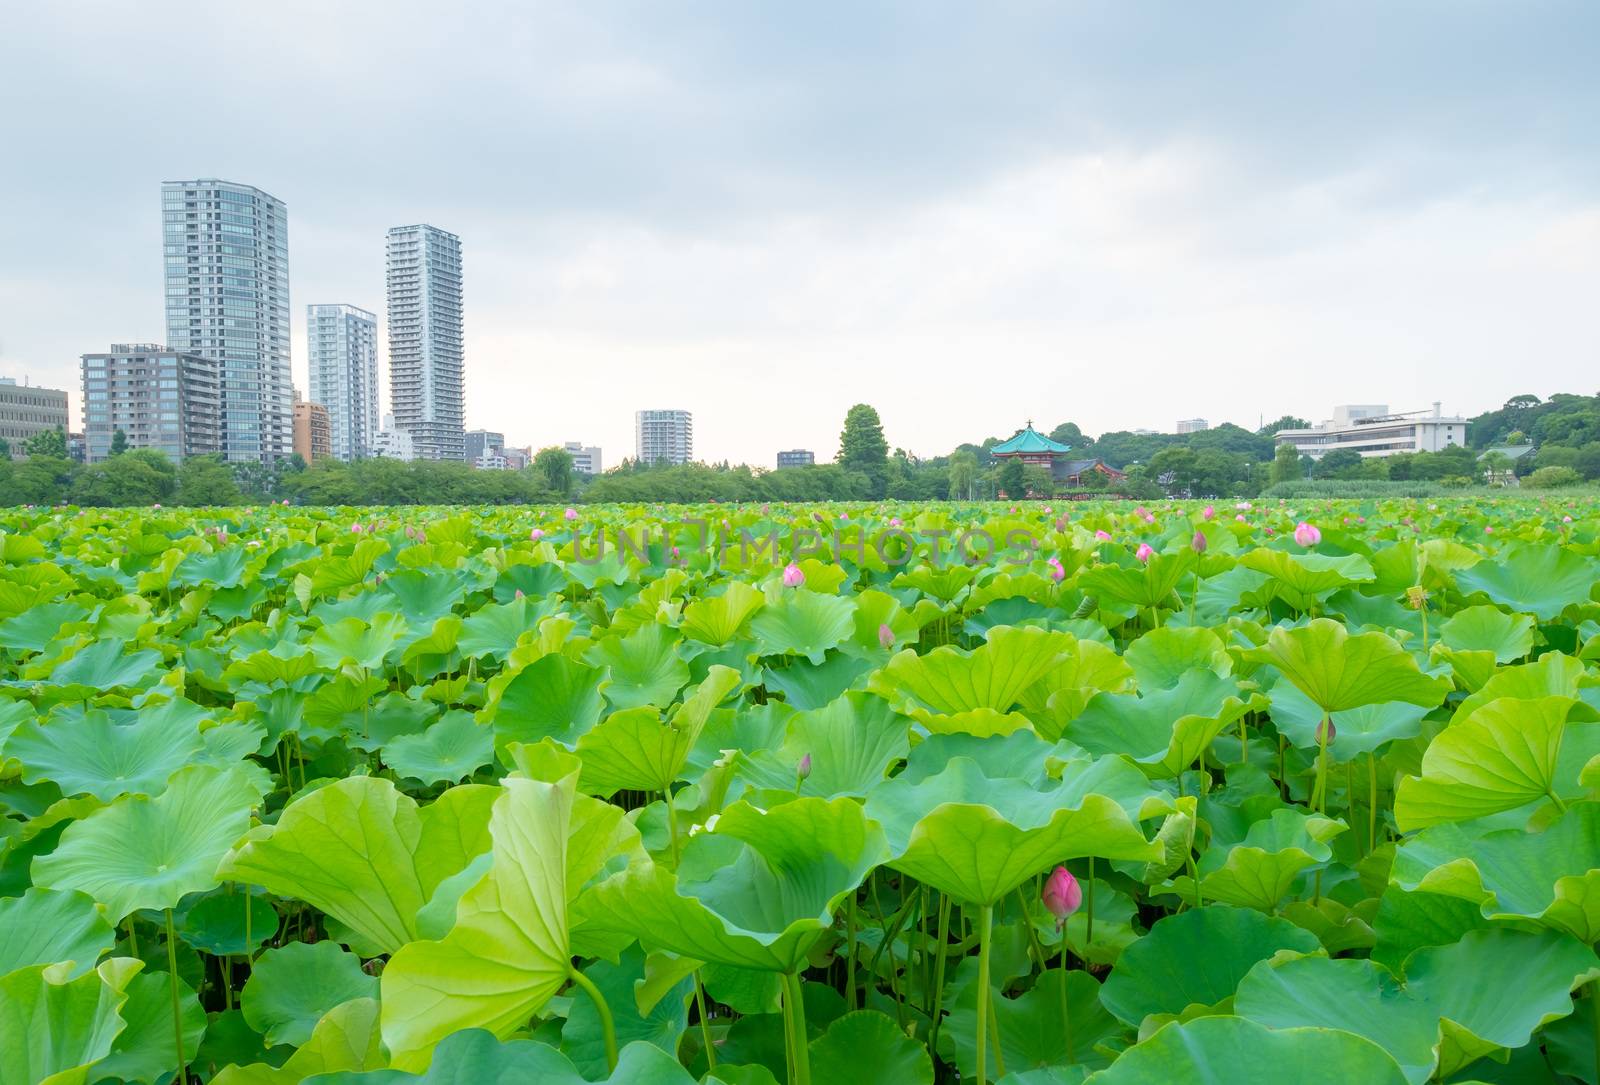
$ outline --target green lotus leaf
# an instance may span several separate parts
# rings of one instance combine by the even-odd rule
[[[1600,960],[1590,948],[1558,933],[1494,929],[1471,931],[1454,944],[1421,948],[1406,961],[1405,976],[1407,991],[1443,1018],[1439,1063],[1441,1077],[1452,1074],[1476,1059],[1502,1048],[1517,1048],[1529,1043],[1533,1032],[1549,1021],[1572,1013],[1571,990],[1600,976]]]
[[[460,897],[455,925],[442,940],[413,940],[396,951],[382,974],[382,1032],[396,1069],[416,1071],[426,1068],[440,1039],[461,1028],[485,1028],[504,1039],[523,1024],[567,982],[570,959],[567,925],[567,846],[577,775],[571,772],[556,781],[508,777],[495,801],[489,827],[492,860],[487,874]]]
[[[307,588],[311,594],[317,596],[336,594],[346,588],[365,583],[378,559],[390,550],[388,542],[368,536],[357,540],[347,554],[325,553],[310,565],[310,583]]]
[[[353,776],[301,796],[285,808],[275,825],[257,827],[223,860],[220,876],[262,886],[276,894],[308,902],[337,919],[361,939],[358,948],[391,953],[420,936],[416,915],[440,884],[490,847],[488,828],[491,807],[499,793],[497,787],[465,785],[449,789],[437,800],[423,808],[385,779]]]
[[[240,996],[240,1007],[248,1024],[263,1035],[269,1045],[286,1044],[298,1046],[308,1042],[316,1025],[328,1011],[354,998],[377,998],[378,980],[362,971],[362,960],[329,940],[315,944],[293,943],[264,952],[252,962],[250,976]]]
[[[874,1010],[863,1010],[845,1014],[831,1023],[823,1035],[809,1043],[811,1071],[815,1081],[843,1084],[850,1082],[893,1082],[899,1085],[933,1085],[934,1069],[926,1048],[899,1029],[892,1018]]]
[[[595,666],[609,668],[611,683],[605,690],[605,698],[615,707],[625,709],[647,705],[664,706],[671,704],[690,677],[688,664],[679,656],[676,631],[664,625],[650,623],[641,626],[625,636],[610,636],[599,641],[586,654],[586,660]]]
[[[228,665],[222,677],[230,683],[258,682],[268,685],[278,683],[291,684],[318,673],[320,666],[314,653],[299,643],[286,639],[271,647],[258,650]]]
[[[1458,897],[1480,907],[1482,916],[1493,920],[1533,919],[1589,943],[1600,941],[1600,805],[1585,801],[1568,809],[1553,823],[1536,832],[1513,829],[1484,832],[1452,823],[1440,824],[1404,841],[1396,852],[1390,876],[1401,889]]]
[[[408,624],[414,626],[426,626],[449,614],[465,595],[468,586],[456,575],[445,575],[435,571],[424,572],[416,568],[387,574],[376,594],[385,601],[385,609],[398,611]]]
[[[204,891],[218,885],[217,866],[230,847],[248,828],[249,812],[262,798],[243,773],[207,765],[193,765],[174,774],[158,797],[126,796],[68,826],[54,851],[33,860],[33,881],[43,887],[86,891],[106,908],[107,917],[117,922],[135,909],[172,909],[187,893]]]
[[[71,978],[68,966],[42,965],[22,968],[0,978],[0,1085],[83,1085],[92,1066],[110,1054],[114,1040],[126,1024],[119,1014],[128,999],[128,985],[142,966],[140,961],[122,957],[108,959],[91,971]]]
[[[239,587],[243,579],[247,565],[247,554],[245,550],[235,547],[204,553],[190,553],[177,567],[172,578],[172,584],[193,587],[202,585],[222,589]]]
[[[462,654],[469,658],[492,657],[502,659],[513,649],[524,634],[537,628],[539,622],[556,612],[556,604],[551,601],[537,601],[525,598],[516,598],[504,603],[492,603],[484,605],[463,620],[457,645]]]
[[[1062,653],[1042,678],[1024,691],[1020,699],[1021,706],[1041,735],[1052,740],[1059,738],[1065,725],[1078,716],[1098,692],[1122,693],[1134,690],[1134,673],[1132,667],[1110,647],[1097,641],[1073,637],[1063,643]]]
[[[161,657],[158,652],[143,649],[123,655],[124,639],[109,638],[96,641],[79,650],[53,669],[49,677],[49,684],[70,688],[90,687],[92,695],[118,687],[138,686],[156,674]]]
[[[1090,595],[1139,607],[1154,608],[1167,603],[1180,583],[1195,569],[1194,555],[1185,551],[1180,553],[1155,554],[1148,562],[1127,567],[1119,565],[1097,565],[1078,574],[1077,586]]]
[[[383,746],[383,759],[399,776],[420,781],[425,784],[454,783],[491,764],[494,758],[494,734],[491,728],[477,722],[471,713],[453,710],[445,713],[422,732],[395,737]]]
[[[1596,684],[1596,680],[1587,674],[1581,661],[1560,652],[1547,652],[1534,662],[1500,669],[1477,691],[1456,706],[1453,719],[1463,719],[1491,701],[1504,698],[1535,700],[1548,696],[1579,699]],[[1587,703],[1575,710],[1574,719],[1600,720],[1600,713]]]
[[[1592,588],[1600,578],[1600,564],[1559,545],[1517,545],[1492,558],[1455,572],[1456,585],[1464,595],[1471,596],[1480,593],[1493,602],[1518,612],[1533,614],[1542,621],[1550,621],[1559,617],[1570,604],[1588,602]]]
[[[1392,885],[1384,891],[1373,925],[1377,938],[1371,952],[1371,959],[1397,973],[1401,971],[1405,959],[1418,948],[1453,943],[1469,930],[1488,928],[1489,922],[1483,916],[1477,898],[1465,898],[1433,892],[1407,891],[1398,885]],[[1455,831],[1455,826],[1426,831],[1417,838],[1441,831]]]
[[[1101,1002],[1121,1020],[1135,1027],[1152,1014],[1182,1014],[1194,1008],[1213,1008],[1233,997],[1241,980],[1256,964],[1286,950],[1303,955],[1320,952],[1320,944],[1314,935],[1283,919],[1225,905],[1208,905],[1162,918],[1145,937],[1127,948],[1101,989]]]
[[[1556,797],[1559,756],[1575,701],[1557,696],[1532,700],[1502,698],[1484,704],[1463,719],[1459,717],[1430,743],[1422,758],[1421,775],[1403,777],[1398,786],[1393,810],[1397,825],[1403,833],[1445,822],[1475,818],[1513,809],[1548,796]],[[1600,727],[1579,725],[1600,732]]]
[[[227,1066],[212,1079],[212,1085],[298,1085],[301,1081],[320,1080],[316,1075],[330,1075],[340,1072],[378,1069],[384,1065],[379,1026],[379,1005],[375,1000],[363,998],[348,1001],[328,1012],[317,1024],[309,1041],[297,1050],[279,1068],[266,1063]]]
[[[1124,658],[1133,671],[1140,691],[1148,693],[1158,689],[1170,689],[1191,672],[1206,671],[1225,678],[1232,670],[1232,660],[1216,633],[1205,627],[1174,627],[1154,628],[1128,646]]]
[[[579,786],[587,793],[609,796],[621,788],[666,792],[682,770],[713,709],[740,685],[739,674],[730,668],[714,665],[701,685],[667,721],[662,721],[656,708],[646,706],[614,713],[579,738],[576,750],[584,766]]]
[[[1277,594],[1299,610],[1307,610],[1321,597],[1338,589],[1374,580],[1376,575],[1370,563],[1360,555],[1333,556],[1320,554],[1293,554],[1280,550],[1259,548],[1247,552],[1240,557],[1238,565],[1270,576]]]
[[[902,707],[921,708],[936,714],[955,714],[984,708],[1003,713],[1015,706],[1025,691],[1046,676],[1075,641],[1071,635],[1027,627],[1000,627],[991,631],[988,641],[969,652],[947,645],[921,656],[909,649],[898,653],[872,678],[868,688]]]
[[[851,599],[798,588],[784,590],[777,600],[770,602],[750,619],[749,628],[760,644],[763,654],[787,654],[804,656],[814,664],[821,664],[827,651],[837,647],[850,636],[854,629],[855,605]]]
[[[1063,972],[1058,968],[1042,972],[1028,991],[1012,999],[1003,995],[991,998],[1005,1067],[1010,1074],[1053,1067],[1101,1068],[1108,1065],[1127,1028],[1106,1010],[1099,1000],[1101,984],[1086,971]],[[938,1039],[942,1055],[956,1065],[965,1081],[977,1072],[975,975],[950,1004],[950,1012]],[[992,1035],[986,1060],[988,1081],[999,1075]],[[1066,977],[1066,1023],[1062,1019],[1062,976]]]
[[[990,774],[969,756],[952,757],[940,773],[920,779],[907,771],[874,789],[867,799],[867,814],[883,825],[892,853],[889,865],[966,903],[991,906],[1027,879],[1056,863],[1085,855],[1139,861],[1158,859],[1161,849],[1147,839],[1137,824],[1153,798],[1146,780],[1128,761],[1113,757],[1068,762],[1059,781],[1037,782]]]
[[[57,784],[64,795],[89,794],[107,803],[124,794],[153,796],[161,793],[170,775],[195,758],[205,746],[195,724],[171,723],[156,713],[142,713],[129,723],[115,724],[105,711],[91,710],[80,718],[47,723],[35,719],[21,725],[6,742],[6,754],[23,762],[22,779],[29,784],[49,780]]]
[[[779,790],[795,790],[799,761],[810,756],[810,774],[799,784],[799,794],[831,798],[847,795],[862,798],[886,778],[890,766],[908,755],[910,719],[895,712],[883,698],[853,690],[823,707],[792,716],[783,743],[777,750],[765,750],[745,756],[739,772],[754,785]]]
[[[599,720],[602,708],[602,690],[608,679],[604,670],[578,663],[559,653],[542,656],[518,671],[486,706],[479,718],[493,724],[497,749],[511,742],[534,743],[545,737],[553,737],[570,746]]]
[[[1404,1085],[1408,1081],[1398,1064],[1379,1046],[1353,1033],[1321,1028],[1268,1029],[1238,1016],[1209,1016],[1182,1023],[1171,1022],[1147,1039],[1126,1051],[1111,1067],[1088,1078],[1089,1085],[1201,1085],[1220,1081],[1231,1085],[1353,1085]]]
[[[1172,687],[1153,687],[1138,695],[1101,694],[1092,699],[1082,713],[1066,727],[1065,738],[1093,754],[1125,754],[1153,776],[1174,777],[1201,758],[1216,735],[1254,708],[1265,707],[1265,699],[1257,695],[1241,700],[1236,682],[1202,666],[1185,672]]]
[[[395,651],[408,629],[405,619],[398,614],[380,613],[369,623],[356,618],[346,618],[317,630],[307,642],[318,663],[326,669],[335,670],[348,665],[371,671],[381,670],[389,654]]]
[[[75,626],[89,617],[90,612],[77,604],[63,602],[39,604],[0,622],[0,646],[18,654],[43,652],[63,632],[75,632]]]
[[[1374,752],[1390,742],[1417,737],[1422,731],[1422,722],[1429,708],[1400,701],[1390,701],[1338,711],[1332,714],[1335,738],[1328,744],[1328,752],[1334,760],[1343,762],[1360,755]],[[1279,681],[1270,689],[1271,718],[1278,731],[1298,749],[1315,749],[1319,746],[1317,734],[1325,713],[1304,693],[1289,681]]]
[[[118,1012],[125,1025],[113,1042],[111,1055],[93,1065],[91,1076],[92,1081],[141,1082],[150,1085],[171,1080],[178,1063],[174,1027],[171,979],[166,972],[147,972],[132,976],[126,987],[127,1000]],[[207,1032],[208,1018],[194,990],[180,978],[178,983],[180,1014],[185,1055],[193,1057]]]
[[[1325,713],[1396,701],[1428,707],[1439,705],[1451,688],[1448,679],[1424,676],[1413,659],[1399,644],[1380,632],[1350,635],[1342,624],[1320,617],[1299,628],[1274,627],[1265,646],[1245,651],[1245,660],[1272,665]]]
[[[184,941],[195,948],[217,956],[251,954],[278,934],[279,916],[271,904],[257,893],[218,893],[198,901],[187,910],[178,933]]]
[[[1461,651],[1484,651],[1492,653],[1498,664],[1511,663],[1528,655],[1533,647],[1533,619],[1521,614],[1508,614],[1494,607],[1474,606],[1460,609],[1439,627],[1440,644]]]
[[[526,1039],[502,1041],[483,1029],[464,1029],[442,1040],[426,1073],[414,1074],[396,1070],[328,1073],[304,1079],[307,1085],[400,1085],[411,1082],[423,1085],[563,1085],[693,1085],[695,1079],[672,1057],[649,1043],[630,1043],[620,1049],[616,1071],[605,1078],[585,1078],[567,1057],[548,1044]],[[714,1085],[720,1078],[708,1076],[705,1081]]]
[[[907,610],[895,596],[877,590],[868,589],[857,592],[856,597],[855,631],[851,639],[856,648],[870,652],[884,649],[881,639],[881,628],[888,625],[892,640],[890,647],[905,647],[919,642],[923,620],[919,615],[931,615],[929,611],[936,611],[936,605],[924,600],[916,610]]]
[[[592,963],[582,971],[604,995],[614,1017],[615,1040],[619,1047],[634,1043],[651,1044],[671,1056],[688,1026],[687,1005],[692,993],[692,981],[686,972],[646,1014],[639,1013],[633,996],[636,983],[644,977],[644,953],[631,946],[616,965],[603,960]],[[577,996],[561,1032],[561,1050],[586,1077],[597,1078],[608,1072],[602,1029],[594,1002],[585,996]]]
[[[1368,960],[1307,957],[1258,963],[1241,981],[1233,1003],[1236,1014],[1273,1029],[1320,1028],[1354,1033],[1386,1050],[1413,1085],[1420,1085],[1432,1076],[1439,1033],[1439,1014],[1426,1003],[1410,995],[1386,969]]]
[[[1348,828],[1344,823],[1291,808],[1280,808],[1267,818],[1253,824],[1241,842],[1231,845],[1214,845],[1201,856],[1198,868],[1203,899],[1272,912],[1302,874],[1329,862],[1333,853],[1327,842]],[[1174,890],[1185,899],[1193,899],[1193,880],[1186,876],[1173,879]]]
[[[696,600],[684,608],[681,629],[686,636],[706,644],[725,645],[737,638],[751,616],[765,605],[765,598],[761,592],[747,583],[737,580],[728,580],[721,594]]]
[[[111,950],[115,940],[114,931],[90,896],[77,891],[63,891],[33,887],[19,897],[0,897],[0,977],[22,968],[71,962],[62,979],[72,979],[94,968],[100,957]]]
[[[863,815],[860,805],[848,799],[822,800],[807,796],[765,812],[740,801],[728,807],[709,830],[692,835],[682,850],[676,877],[665,867],[643,859],[595,886],[575,906],[574,919],[587,933],[612,932],[638,939],[647,950],[673,952],[693,959],[767,971],[793,973],[803,966],[812,947],[831,926],[835,908],[887,854],[881,830]]]
[[[761,670],[761,680],[771,693],[780,694],[789,706],[801,710],[811,710],[829,704],[849,689],[863,685],[862,679],[876,669],[873,659],[833,651],[828,653],[821,664],[815,665],[802,658],[795,658],[782,667],[767,666]]]

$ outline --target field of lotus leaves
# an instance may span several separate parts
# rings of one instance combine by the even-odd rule
[[[19,511],[0,516],[0,1082],[395,1083],[908,1083],[1600,1083],[1600,504],[1569,497],[1364,502],[777,506]]]

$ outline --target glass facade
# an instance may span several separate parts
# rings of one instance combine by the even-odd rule
[[[397,428],[409,434],[416,458],[464,460],[464,370],[461,244],[458,236],[425,224],[390,228],[387,237],[387,292],[391,409]]]
[[[332,456],[346,461],[371,455],[378,430],[378,377],[375,315],[350,304],[315,304],[307,306],[307,328],[309,371],[308,400],[327,409]]]
[[[220,453],[232,462],[269,462],[292,454],[289,281],[286,208],[283,202],[254,187],[213,179],[163,183],[162,192],[167,340],[169,350],[215,360],[220,367]]]

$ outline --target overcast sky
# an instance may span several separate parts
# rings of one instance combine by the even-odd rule
[[[831,459],[847,407],[862,400],[879,408],[890,444],[927,456],[1022,425],[1165,429],[1191,415],[1252,425],[1286,412],[1322,419],[1341,401],[1478,413],[1517,393],[1600,392],[1600,4],[1466,0],[1285,3],[664,2],[552,4],[479,0],[230,4],[0,0],[0,375],[71,389],[79,427],[77,355],[119,341],[164,339],[159,183],[208,175],[259,186],[288,203],[295,383],[305,387],[304,305],[346,301],[383,314],[383,233],[391,225],[428,221],[463,237],[466,299],[467,426],[503,430],[512,444],[599,443],[609,464],[631,453],[634,409],[678,406],[695,412],[697,457],[770,464],[776,449],[803,447]]]

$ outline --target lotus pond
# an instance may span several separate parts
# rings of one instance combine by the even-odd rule
[[[856,505],[693,508],[11,511],[0,519],[0,1083],[582,1083],[1256,1083],[1600,1082],[1600,535],[1600,505],[1589,498],[1290,504]]]

